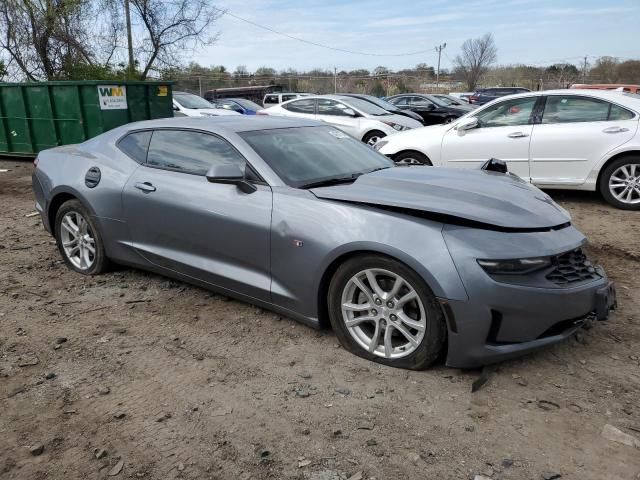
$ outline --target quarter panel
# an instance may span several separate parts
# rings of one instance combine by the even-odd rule
[[[312,318],[317,318],[317,295],[323,275],[334,260],[347,253],[362,251],[372,251],[394,257],[415,270],[438,296],[466,300],[466,293],[442,237],[440,223],[348,203],[317,199],[311,192],[280,187],[274,189],[274,202],[272,226],[272,296],[274,303]]]

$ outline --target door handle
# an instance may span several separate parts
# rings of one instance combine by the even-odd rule
[[[529,135],[523,132],[514,132],[507,135],[510,138],[519,138],[528,137]]]
[[[154,187],[150,182],[146,182],[140,183],[142,182],[138,182],[133,186],[138,189],[146,193],[154,192],[156,191],[156,187]]]
[[[624,128],[616,126],[612,126],[614,127],[609,127],[604,129],[603,132],[606,133],[610,133],[608,134],[627,132],[628,130],[628,128]]]

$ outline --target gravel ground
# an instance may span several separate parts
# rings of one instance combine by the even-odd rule
[[[471,385],[481,372],[446,368],[442,365],[420,373],[381,367],[342,350],[331,331],[317,331],[280,316],[191,286],[125,267],[100,277],[86,278],[68,270],[34,212],[30,186],[31,162],[1,160],[0,187],[0,479],[82,479],[86,478],[205,479],[473,479],[477,474],[493,479],[640,479],[640,442],[634,447],[603,438],[603,428],[608,424],[640,440],[640,275],[640,213],[618,211],[607,206],[593,193],[552,193],[590,239],[589,251],[617,282],[621,307],[611,321],[594,325],[563,344],[493,368],[485,386],[471,394]]]

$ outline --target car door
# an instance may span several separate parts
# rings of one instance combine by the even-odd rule
[[[349,110],[354,111],[352,108],[343,103],[329,99],[317,99],[317,110],[316,119],[327,123],[345,132],[354,137],[359,138],[359,119],[348,113]]]
[[[622,107],[603,100],[588,96],[567,94],[546,96],[544,109],[540,123],[534,126],[531,142],[531,172],[532,182],[539,185],[579,185],[585,182],[589,174],[608,152],[630,140],[635,134],[638,127],[638,120],[633,112]]]
[[[270,232],[272,193],[268,185],[257,184],[255,192],[246,194],[233,185],[208,182],[204,174],[215,163],[235,163],[250,169],[245,160],[226,139],[205,132],[174,129],[159,129],[152,132],[146,160],[130,177],[122,191],[125,216],[133,247],[152,264],[224,288],[265,301],[270,300]]]
[[[533,115],[539,96],[531,96],[512,99],[508,99],[483,109],[474,116],[478,119],[478,126],[469,130],[461,131],[454,128],[449,129],[443,137],[441,155],[442,165],[457,167],[478,168],[491,157],[506,161],[510,171],[529,181],[529,146],[533,125]]]
[[[288,116],[300,118],[315,119],[315,115],[316,103],[315,99],[299,99],[301,100],[291,101],[291,102],[282,104],[281,107],[285,111],[285,115]]]
[[[425,125],[433,125],[443,123],[446,117],[446,113],[438,105],[427,98],[418,96],[412,96],[408,101],[409,108],[414,112],[419,114],[423,119]]]

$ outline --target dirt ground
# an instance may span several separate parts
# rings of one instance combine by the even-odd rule
[[[496,366],[482,389],[471,394],[471,384],[481,373],[437,366],[425,372],[410,372],[383,367],[358,358],[339,347],[333,332],[313,330],[291,320],[194,287],[140,271],[123,268],[99,277],[87,278],[68,270],[38,217],[28,216],[34,209],[30,186],[31,162],[2,159],[0,177],[0,479],[89,479],[93,478],[198,479],[473,479],[477,474],[493,479],[640,479],[640,449],[603,438],[602,429],[607,423],[640,440],[640,213],[614,210],[590,193],[551,193],[573,216],[576,224],[590,239],[589,251],[618,283],[620,308],[611,321],[597,324],[561,345]]]

